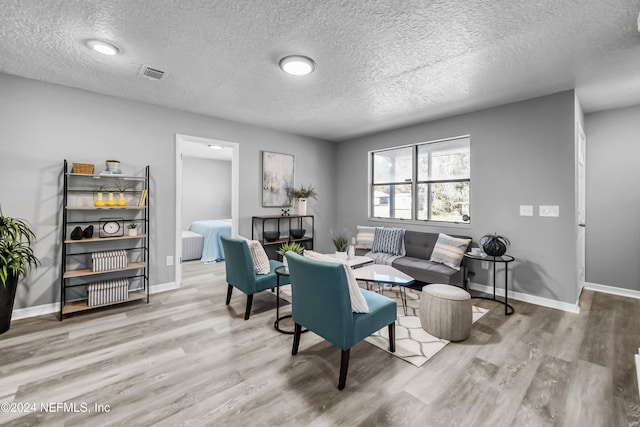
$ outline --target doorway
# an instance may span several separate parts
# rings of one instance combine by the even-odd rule
[[[579,295],[586,282],[586,137],[579,121],[576,124],[576,175],[577,209],[576,233],[577,255],[578,294]]]
[[[236,237],[238,230],[239,200],[239,143],[186,135],[176,134],[176,178],[175,229],[176,249],[174,258],[175,262],[175,281],[176,287],[180,287],[182,280],[182,232],[184,228],[182,207],[184,178],[183,164],[185,157],[191,157],[205,159],[213,159],[223,157],[231,162],[231,182],[222,184],[231,186],[231,235]],[[218,183],[208,183],[208,185],[221,185]]]

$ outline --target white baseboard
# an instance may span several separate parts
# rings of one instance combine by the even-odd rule
[[[584,288],[596,291],[622,296],[634,298],[640,298],[640,291],[604,285],[594,283],[586,282]]]
[[[18,309],[14,309],[12,313],[12,321],[21,319],[59,312],[60,305],[57,301],[56,303],[52,303]]]
[[[508,298],[529,303],[555,309],[577,314],[579,311],[579,306],[576,304],[567,303],[550,299],[527,294],[510,290],[508,293]],[[480,291],[489,294],[493,294],[493,287],[476,283],[470,282],[469,287],[470,289]],[[504,295],[504,291],[501,287],[497,292],[497,296]]]
[[[52,303],[18,309],[14,309],[12,313],[12,320],[16,320],[59,312],[60,306],[60,302]],[[154,294],[180,288],[175,282],[168,282],[170,283],[159,284],[150,286],[149,293]]]
[[[175,282],[170,282],[161,284],[153,285],[152,285],[149,290],[150,294],[153,294],[167,291],[172,290],[178,289],[181,287]]]

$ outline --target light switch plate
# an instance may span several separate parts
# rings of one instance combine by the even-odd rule
[[[539,208],[539,215],[542,217],[559,217],[559,206],[555,205],[540,205]]]
[[[520,205],[520,216],[533,216],[533,206],[531,205]]]

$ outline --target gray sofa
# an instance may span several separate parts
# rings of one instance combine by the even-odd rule
[[[458,271],[445,265],[429,261],[434,247],[438,238],[439,233],[430,233],[405,230],[404,240],[406,255],[395,259],[391,265],[395,268],[409,275],[418,281],[426,283],[437,283],[455,285],[462,285],[463,279],[462,271]],[[361,249],[356,250],[356,255],[366,255],[369,251]],[[468,236],[452,235],[454,237],[472,239]]]

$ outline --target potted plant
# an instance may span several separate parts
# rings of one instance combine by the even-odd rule
[[[284,266],[288,268],[287,261],[286,256],[285,256],[287,252],[291,251],[300,255],[303,255],[304,249],[299,243],[295,242],[284,242],[277,251],[278,254],[282,256]]]
[[[309,198],[317,199],[317,193],[312,185],[306,187],[302,185],[298,188],[291,188],[287,189],[288,198],[297,200],[297,211],[298,215],[307,215],[307,202]]]
[[[335,233],[332,231],[331,233],[332,237],[332,241],[335,247],[336,251],[336,257],[346,258],[346,254],[348,247],[349,243],[349,239],[348,235],[346,231]]]
[[[482,246],[485,253],[490,256],[501,256],[505,254],[508,246],[510,246],[510,242],[508,238],[495,233],[493,234],[486,234],[480,238],[480,243]]]
[[[136,223],[131,223],[127,225],[128,229],[128,235],[131,236],[137,236],[138,232],[137,231],[138,224]]]
[[[31,244],[35,239],[35,235],[28,224],[23,220],[4,216],[0,209],[0,334],[6,332],[10,326],[17,285],[20,279],[26,278],[30,269],[38,265],[39,261],[34,254]]]
[[[116,202],[116,205],[119,206],[123,207],[127,205],[127,203],[124,197],[124,192],[131,186],[123,184],[120,180],[116,180],[115,184],[114,185],[115,189],[119,192],[119,198]]]
[[[121,172],[120,171],[120,161],[118,160],[114,160],[110,159],[112,160],[107,160],[106,159],[105,164],[107,171],[117,173]]]

